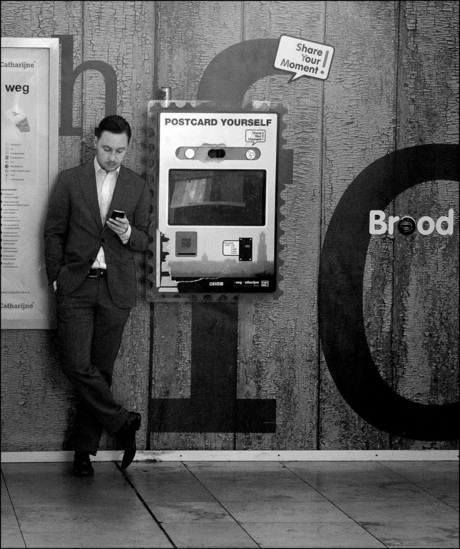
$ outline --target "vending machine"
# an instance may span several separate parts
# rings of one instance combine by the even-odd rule
[[[153,101],[149,103],[154,138],[156,162],[156,175],[155,288],[158,293],[253,293],[274,292],[276,288],[276,224],[278,113],[264,110],[228,111],[194,108],[181,108],[173,103],[164,108],[164,103]]]

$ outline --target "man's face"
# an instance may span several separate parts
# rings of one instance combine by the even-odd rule
[[[128,148],[128,137],[126,133],[117,134],[106,131],[104,131],[99,138],[95,137],[94,142],[97,160],[102,169],[109,171],[114,171],[119,167],[123,160]]]

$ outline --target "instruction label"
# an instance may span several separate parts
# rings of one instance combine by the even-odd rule
[[[239,240],[227,240],[223,242],[223,248],[222,252],[224,256],[238,256],[239,254]]]

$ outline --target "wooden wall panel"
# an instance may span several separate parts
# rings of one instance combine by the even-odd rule
[[[454,235],[442,236],[435,231],[430,235],[422,235],[417,231],[411,236],[395,235],[393,342],[394,388],[401,396],[423,404],[445,404],[458,401],[459,395],[458,374],[459,357],[458,206],[459,202],[458,181],[427,181],[400,194],[394,202],[395,215],[408,215],[417,220],[426,215],[436,220],[452,208],[455,212]],[[398,120],[397,147],[402,148],[425,143],[458,143],[458,88],[459,82],[458,33],[452,30],[458,23],[459,3],[443,2],[428,3],[406,2],[401,6],[399,43]],[[423,448],[457,448],[456,442],[414,441],[397,437],[393,442],[394,449]]]
[[[204,71],[215,56],[228,47],[242,40],[242,2],[213,2],[180,1],[176,2],[158,2],[158,32],[156,37],[158,50],[157,60],[158,66],[157,80],[159,87],[171,86],[173,100],[192,100],[196,99],[199,82]]]
[[[315,449],[317,444],[318,352],[317,302],[317,276],[320,242],[321,193],[323,81],[304,77],[290,83],[292,73],[285,72],[264,79],[254,84],[246,95],[245,101],[267,100],[285,107],[283,140],[285,149],[293,152],[293,182],[281,191],[284,236],[280,236],[283,245],[282,294],[278,300],[268,296],[250,299],[244,296],[239,301],[240,333],[238,397],[243,398],[277,399],[276,434],[237,434],[238,449]],[[300,2],[296,3],[244,2],[244,36],[246,40],[277,37],[283,34],[319,42],[323,40],[325,8],[323,3]]]
[[[2,330],[2,350],[1,419],[2,451],[42,451],[71,449],[72,439],[72,426],[75,405],[74,392],[61,370],[58,353],[59,349],[55,331],[46,330]]]
[[[224,2],[216,4],[209,2],[158,2],[157,49],[157,81],[159,87],[171,86],[173,100],[195,100],[199,83],[204,71],[212,59],[220,52],[241,40],[242,24],[241,2]],[[163,303],[153,305],[154,339],[154,353],[152,359],[152,398],[162,398],[167,395],[171,398],[187,397],[190,389],[191,317],[191,303]],[[234,449],[233,435],[224,433],[182,433],[154,432],[151,435],[151,447],[165,449]],[[176,345],[179,340],[184,348],[178,352]],[[165,362],[165,357],[176,357],[176,361]],[[179,322],[169,322],[173,317]],[[162,342],[161,349],[157,345],[158,341]]]
[[[324,137],[323,210],[322,229],[324,235],[332,214],[344,192],[358,174],[372,162],[394,149],[397,52],[395,23],[397,19],[396,3],[388,2],[326,2],[326,33],[325,42],[335,47],[332,69],[325,85],[324,112]],[[328,368],[323,361],[321,371],[319,409],[320,448],[326,450],[388,448],[388,434],[378,430],[358,416],[344,400],[331,378]],[[386,243],[374,242],[369,249],[366,274],[365,301],[373,306],[366,305],[368,332],[373,333],[382,331],[382,335],[372,338],[371,345],[378,354],[389,355],[388,340],[389,306],[384,303],[389,291],[389,278],[381,273],[382,260],[386,272],[391,264],[391,253]],[[392,374],[386,364],[381,373],[385,380]]]
[[[155,3],[149,2],[105,2],[84,2],[84,55],[86,61],[93,60],[104,61],[114,69],[117,75],[117,113],[122,115],[131,123],[133,134],[129,152],[126,158],[126,165],[142,175],[146,174],[145,140],[147,113],[147,104],[154,94],[155,49]],[[88,80],[84,86],[84,133],[85,143],[91,157],[93,153],[94,126],[104,115],[104,82],[99,72],[88,70],[84,75]]]
[[[154,311],[152,388],[151,392],[152,398],[162,399],[173,398],[190,398],[191,374],[191,306],[180,303],[159,303],[153,305]],[[153,424],[150,435],[151,439],[151,448],[159,450],[177,448],[187,448],[196,443],[194,434],[154,433],[157,417],[152,419]]]

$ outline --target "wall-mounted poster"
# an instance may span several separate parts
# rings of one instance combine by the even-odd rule
[[[51,310],[51,303],[43,255],[43,227],[47,209],[49,192],[58,172],[59,56],[59,38],[1,38],[1,278],[1,329],[45,329],[54,327],[54,314]]]

